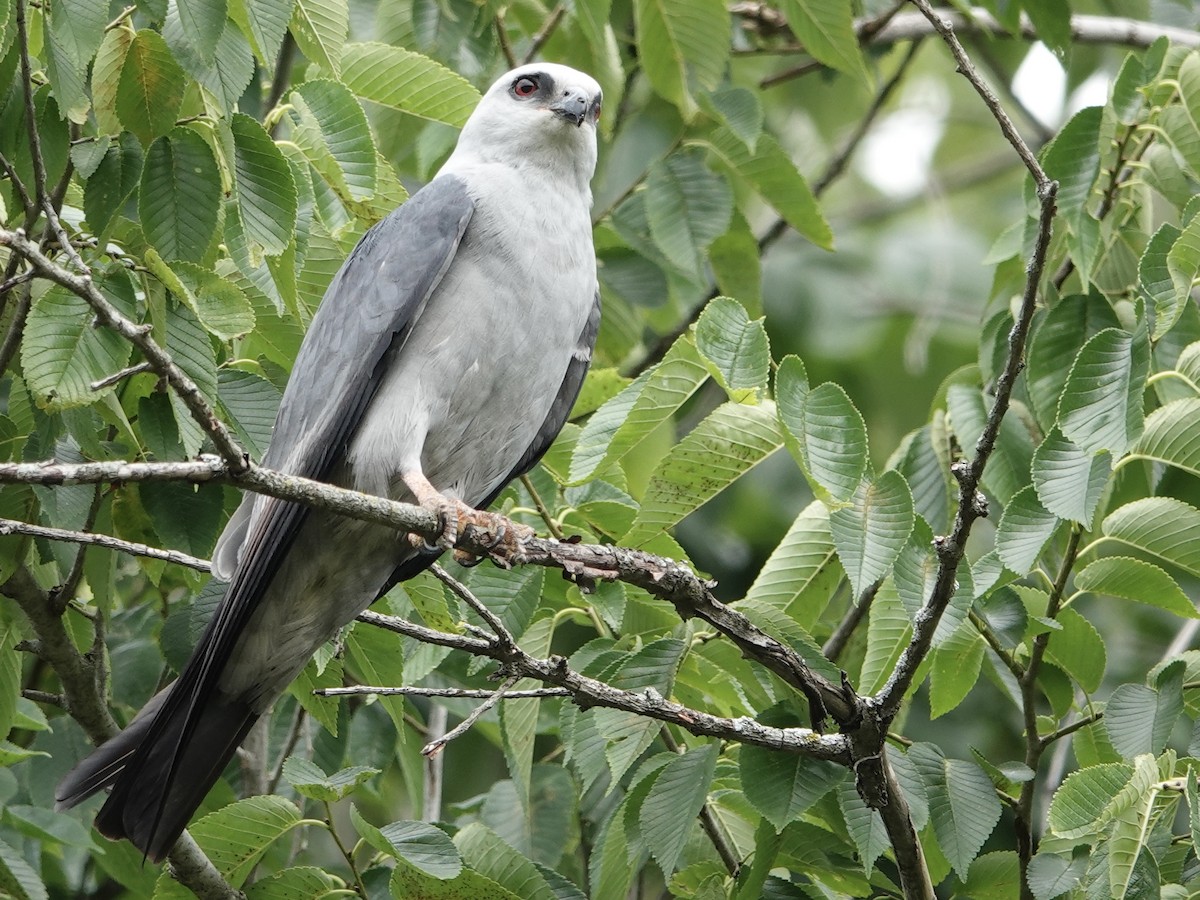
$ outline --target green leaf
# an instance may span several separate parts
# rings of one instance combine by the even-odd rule
[[[94,313],[88,303],[74,294],[56,286],[37,299],[29,314],[21,347],[22,366],[27,385],[39,407],[51,412],[92,404],[104,393],[112,392],[113,386],[94,392],[90,384],[124,368],[130,357],[131,348],[128,342],[113,330],[103,327],[93,327]]]
[[[230,0],[230,14],[237,21],[244,24],[244,29],[249,33],[255,54],[266,69],[274,69],[281,45],[291,18],[295,0]]]
[[[255,317],[252,305],[240,288],[208,269],[189,263],[175,263],[173,268],[179,282],[185,290],[185,294],[181,297],[196,314],[204,328],[220,339],[226,341],[245,334],[254,329]]]
[[[126,129],[135,134],[143,145],[148,145],[156,138],[169,132],[175,124],[187,82],[187,76],[174,58],[162,37],[154,30],[142,29],[137,32],[129,46],[122,67],[116,95],[116,111]]]
[[[1020,864],[1015,851],[994,851],[978,857],[971,865],[969,875],[963,888],[965,894],[975,900],[1015,900],[1020,896],[1021,882]]]
[[[708,379],[708,372],[693,342],[686,336],[678,339],[658,366],[643,374],[593,414],[585,424],[575,447],[570,467],[569,483],[579,484],[601,470],[604,465],[621,459],[671,417],[699,388]]]
[[[870,608],[867,633],[867,647],[860,675],[859,690],[865,694],[873,694],[880,689],[890,675],[901,652],[908,644],[911,633],[911,620],[893,585],[885,580]]]
[[[1168,264],[1168,253],[1181,235],[1180,229],[1169,223],[1163,223],[1151,238],[1140,258],[1138,268],[1138,287],[1141,294],[1152,308],[1154,315],[1152,338],[1157,341],[1175,325],[1185,309],[1190,290],[1178,291]]]
[[[706,306],[696,323],[695,338],[697,348],[710,364],[713,374],[735,401],[743,402],[756,398],[766,387],[770,358],[769,343],[762,319],[750,320],[745,308],[737,301],[727,297],[717,297]]]
[[[1161,568],[1143,560],[1123,557],[1106,557],[1093,562],[1075,576],[1074,584],[1077,590],[1117,597],[1162,608],[1184,618],[1200,618],[1200,612],[1175,580]]]
[[[16,900],[47,900],[49,894],[38,873],[34,871],[20,852],[0,839],[0,893],[11,895]]]
[[[1081,613],[1072,606],[1060,611],[1056,619],[1062,629],[1050,633],[1047,648],[1048,656],[1073,678],[1086,693],[1093,693],[1098,690],[1103,678],[1106,662],[1106,649],[1101,635]]]
[[[290,26],[290,30],[300,51],[311,61],[335,76],[341,76],[341,56],[349,28],[349,12],[346,0],[295,0]]]
[[[1077,234],[1081,228],[1080,220],[1087,215],[1086,204],[1100,168],[1100,131],[1103,109],[1097,106],[1083,109],[1074,115],[1060,131],[1043,153],[1042,162],[1048,176],[1060,182],[1056,200],[1059,213]],[[1063,0],[1053,0],[1065,6]]]
[[[725,166],[750,185],[797,232],[818,247],[833,249],[833,235],[807,182],[787,153],[774,137],[765,133],[758,138],[754,150],[750,150],[730,128],[717,128],[708,137],[708,147]]]
[[[1055,793],[1048,814],[1049,825],[1056,835],[1066,838],[1076,838],[1092,833],[1094,825],[1104,813],[1112,800],[1129,782],[1134,770],[1127,763],[1102,763],[1072,772]]]
[[[201,818],[189,827],[189,831],[225,878],[235,888],[241,886],[270,845],[302,822],[301,813],[292,802],[280,797],[267,795],[253,797],[238,801]]]
[[[1087,857],[1083,855],[1071,858],[1039,851],[1030,861],[1027,872],[1027,881],[1030,889],[1037,900],[1052,900],[1063,895],[1079,884],[1087,867]]]
[[[165,545],[202,558],[206,558],[213,548],[222,516],[222,494],[219,489],[169,481],[157,482],[149,481],[138,485],[138,493],[155,531]]]
[[[17,702],[21,695],[22,664],[20,655],[14,649],[20,637],[15,626],[0,624],[0,739],[6,738],[14,726],[17,715]]]
[[[338,732],[338,703],[336,698],[315,695],[314,691],[325,688],[341,687],[343,683],[343,665],[341,657],[335,657],[326,663],[322,669],[317,658],[310,659],[306,666],[288,687],[288,692],[330,734],[336,736]]]
[[[727,86],[699,96],[700,106],[720,123],[726,126],[752,154],[755,150],[757,141],[763,132],[764,111],[756,93],[748,88],[732,86]]]
[[[717,408],[676,445],[660,463],[652,475],[636,519],[623,540],[628,546],[639,546],[670,528],[772,454],[783,445],[783,437],[777,421],[774,404],[766,401],[756,407],[728,402]]]
[[[807,52],[820,62],[857,80],[860,84],[869,85],[872,80],[865,64],[854,28],[852,4],[846,0],[782,0],[781,9],[787,18],[788,24]]]
[[[212,242],[216,230],[221,202],[220,175],[215,158],[206,141],[191,129],[174,127],[168,135],[156,139],[147,152],[139,194],[139,217],[147,239],[164,259],[200,262]]]
[[[75,124],[85,124],[91,103],[84,84],[88,67],[96,53],[104,37],[108,8],[104,0],[60,0],[50,7],[49,16],[43,18],[44,47],[46,54],[47,74],[60,112]]]
[[[1039,501],[1046,510],[1063,519],[1077,522],[1085,526],[1089,525],[1107,485],[1112,468],[1112,457],[1105,451],[1089,452],[1077,446],[1055,428],[1046,437],[1034,454],[1032,469],[1033,482]]]
[[[1066,0],[1038,0],[1021,6],[1031,19],[1039,37],[1060,58],[1065,56],[1070,50],[1072,41],[1071,8]]]
[[[126,26],[114,28],[105,32],[93,65],[91,82],[92,90],[92,102],[98,130],[102,133],[115,135],[123,130],[117,114],[117,98],[120,76],[128,50],[135,36],[133,29]]]
[[[315,866],[293,866],[267,876],[259,878],[245,889],[246,900],[324,900],[332,896],[345,896],[346,884],[340,879]]]
[[[703,255],[710,243],[727,229],[733,212],[733,198],[728,184],[706,168],[699,152],[682,150],[651,166],[646,180],[645,195],[646,213],[651,235],[661,251],[680,272],[696,282],[703,277],[704,267]]]
[[[206,62],[213,60],[218,41],[225,26],[227,11],[226,0],[176,0],[176,5],[181,23],[185,31],[190,48]]]
[[[870,877],[874,863],[890,846],[888,835],[879,812],[868,807],[859,795],[851,778],[842,781],[838,787],[838,800],[848,832],[855,845],[866,875]]]
[[[143,155],[141,147],[136,138],[129,132],[123,132],[117,141],[110,144],[96,170],[88,177],[84,191],[84,211],[88,223],[96,234],[106,233],[112,220],[121,212],[130,196],[137,187],[143,166]]]
[[[257,121],[242,113],[235,113],[231,121],[234,149],[234,160],[237,207],[246,238],[262,247],[266,255],[277,255],[284,252],[291,241],[297,215],[297,192],[289,164],[279,149]]]
[[[171,303],[167,309],[166,348],[175,362],[195,383],[206,398],[215,397],[217,389],[216,362],[211,340],[189,307],[181,303]],[[185,405],[171,391],[171,400],[182,440],[189,455],[196,454],[205,437]]]
[[[1019,421],[1018,415],[1004,416],[997,436],[994,450],[984,471],[983,480],[985,489],[1006,504],[1023,488],[1031,482],[1030,471],[1034,449],[1029,429]],[[974,448],[985,428],[991,401],[975,386],[959,383],[950,385],[946,394],[947,410],[951,425],[961,447]]]
[[[983,770],[972,761],[945,759],[940,750],[931,744],[919,744],[909,749],[909,757],[918,765],[929,795],[930,817],[940,848],[960,878],[966,879],[972,862],[1000,819],[1002,808],[991,781]]]
[[[642,836],[662,871],[669,876],[673,872],[697,817],[706,800],[716,766],[718,747],[716,743],[708,743],[697,747],[669,762],[656,777],[648,795],[641,805],[639,816]]]
[[[768,607],[781,610],[804,628],[811,629],[828,603],[842,576],[829,527],[828,507],[816,500],[799,514],[760,570],[740,605],[748,607]]]
[[[1114,457],[1122,456],[1140,435],[1143,425],[1143,393],[1146,381],[1150,348],[1143,328],[1135,334],[1115,329],[1107,329],[1092,337],[1083,347],[1073,363],[1059,405],[1059,425],[1064,435],[1083,449],[1094,452],[1107,449]]]
[[[1156,320],[1155,330],[1156,334],[1163,333],[1176,322],[1186,307],[1200,272],[1200,217],[1193,217],[1172,245],[1166,255],[1166,267],[1174,289],[1172,300],[1166,311],[1166,320],[1161,328]],[[1159,307],[1156,302],[1156,314]]]
[[[459,875],[463,868],[458,849],[445,832],[428,823],[416,821],[397,821],[381,828],[372,825],[363,818],[354,805],[350,806],[350,818],[359,835],[376,850],[396,859],[402,860],[424,873],[440,880],[452,879]]]
[[[253,77],[255,68],[255,60],[249,43],[241,31],[232,22],[224,21],[213,54],[208,60],[199,55],[189,40],[187,31],[178,14],[178,7],[172,6],[163,27],[163,36],[180,64],[199,84],[207,93],[205,98],[212,108],[224,113],[234,110]]]
[[[387,633],[380,629],[356,623],[346,638],[346,649],[350,668],[360,679],[359,683],[380,686],[396,686],[404,684],[404,658],[398,636]],[[404,736],[405,722],[404,698],[399,696],[379,697],[379,702],[393,722],[398,736]]]
[[[524,843],[532,843],[533,812],[530,807],[534,745],[536,739],[541,702],[537,699],[508,700],[500,706],[499,715],[503,750],[520,809],[517,818],[521,821]],[[553,617],[548,616],[534,622],[520,638],[520,646],[533,656],[540,658],[549,656],[555,621]],[[522,679],[513,686],[517,690],[536,688],[540,684],[532,679]],[[506,816],[509,821],[512,817],[511,809]]]
[[[813,759],[796,754],[785,754],[747,744],[739,750],[739,767],[741,784],[747,800],[780,832],[790,823],[795,821],[845,778],[848,770],[834,763]],[[797,724],[790,716],[784,715],[777,706],[758,717],[763,723],[785,727]]]
[[[225,419],[233,425],[240,441],[256,460],[261,460],[269,444],[273,430],[275,418],[282,394],[276,386],[258,375],[238,369],[223,368],[218,372],[219,388],[219,403]]]
[[[473,871],[495,883],[523,900],[555,900],[555,896],[546,879],[531,860],[525,858],[483,825],[477,822],[469,825],[455,835],[454,842],[462,856],[464,863]]]
[[[342,82],[359,97],[422,118],[462,128],[481,97],[478,91],[462,77],[434,60],[415,52],[379,43],[353,43],[346,45],[341,55]]]
[[[1085,342],[1102,330],[1119,324],[1110,304],[1104,299],[1076,295],[1064,298],[1048,312],[1038,325],[1031,339],[1028,357],[1027,386],[1038,420],[1047,432],[1055,424],[1061,395],[1070,371],[1063,363],[1067,359],[1074,359]]]
[[[376,184],[376,152],[365,113],[351,92],[339,83],[322,79],[306,82],[291,92],[290,101],[292,108],[293,138],[313,167],[345,202],[362,201],[374,195]]]
[[[1102,529],[1105,536],[1156,556],[1171,564],[1179,566],[1194,576],[1200,577],[1200,511],[1181,501],[1165,497],[1150,497],[1128,503],[1112,512],[1103,522]]]
[[[964,629],[956,631],[935,650],[930,675],[930,719],[936,718],[957,708],[968,695],[978,679],[981,669],[985,648],[983,639],[973,632]]]
[[[1156,690],[1143,684],[1122,684],[1114,690],[1105,708],[1104,724],[1113,746],[1124,758],[1131,759],[1143,753],[1156,754],[1162,752],[1183,709],[1182,691],[1177,683],[1173,689]]]
[[[996,550],[1005,567],[1020,575],[1028,574],[1034,568],[1043,548],[1057,529],[1060,520],[1041,505],[1034,486],[1030,484],[1016,494],[1003,511],[996,537]]]
[[[684,118],[690,120],[698,110],[692,91],[696,86],[710,90],[716,88],[724,72],[729,53],[730,14],[721,0],[634,0],[634,11],[639,57],[647,78],[656,92],[679,108]]]
[[[914,524],[914,513],[912,497],[907,484],[898,472],[889,469],[872,482],[864,482],[855,493],[849,505],[832,511],[830,515],[831,535],[855,597],[861,596],[864,590],[889,572],[907,541]]]
[[[864,476],[868,475],[869,459],[866,425],[860,413],[841,387],[832,383],[825,383],[810,391],[781,388],[780,418],[799,448],[801,465],[811,480],[836,500],[848,501],[857,491]],[[793,370],[780,368],[778,379],[785,382]]]
[[[356,766],[342,769],[331,775],[327,775],[314,763],[302,757],[293,755],[288,757],[284,762],[282,770],[283,777],[303,796],[318,801],[330,803],[340,801],[351,793],[359,786],[380,773],[379,769],[362,766]]]

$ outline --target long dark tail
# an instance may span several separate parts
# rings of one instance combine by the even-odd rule
[[[170,697],[174,684],[154,696],[123,732],[96,749],[65,776],[56,789],[57,808],[71,808],[110,784],[113,791],[95,819],[97,830],[112,840],[126,838],[156,863],[168,853],[258,717],[245,703],[213,691],[199,703],[190,703],[184,698]]]

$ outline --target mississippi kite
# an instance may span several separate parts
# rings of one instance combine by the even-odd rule
[[[64,778],[55,794],[60,806],[71,807],[102,788],[113,787],[95,822],[110,839],[127,838],[152,860],[164,858],[248,732],[321,645],[392,585],[421,571],[454,539],[457,528],[541,458],[563,425],[584,379],[599,324],[599,300],[590,216],[601,89],[591,77],[561,65],[533,64],[509,72],[492,85],[463,129],[454,152],[431,182],[366,234],[335,276],[302,344],[280,407],[264,466],[435,509],[446,525],[435,549],[395,531],[267,497],[248,495],[228,523],[214,551],[214,571],[230,587],[177,681],[154,697],[122,733],[100,747]]]

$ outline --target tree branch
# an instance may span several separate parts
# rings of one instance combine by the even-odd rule
[[[420,750],[423,756],[431,758],[440,753],[448,743],[467,732],[471,726],[505,697],[507,690],[519,680],[517,676],[510,676],[503,682],[499,688],[491,692],[483,703],[478,706],[454,728],[430,741]]]
[[[0,246],[7,246],[28,260],[39,275],[65,288],[88,302],[103,324],[113,329],[134,344],[158,374],[165,378],[206,433],[233,473],[244,471],[248,464],[247,457],[225,425],[220,420],[194,381],[175,364],[170,356],[149,334],[149,327],[135,324],[116,309],[96,286],[87,272],[77,275],[54,263],[20,231],[0,230]]]
[[[746,617],[717,600],[711,592],[712,585],[676,561],[640,551],[608,545],[571,544],[532,536],[504,546],[496,535],[472,525],[461,532],[455,546],[473,555],[486,556],[504,565],[535,565],[558,569],[576,581],[617,580],[636,586],[672,603],[681,617],[705,620],[736,643],[743,654],[765,666],[808,698],[816,719],[828,713],[843,727],[852,727],[861,717],[858,698],[844,685],[835,685],[817,673],[794,651],[753,625]],[[237,474],[216,457],[203,457],[197,461],[156,463],[105,462],[70,464],[48,461],[40,463],[0,463],[0,483],[69,484],[155,480],[181,480],[194,483],[223,482],[285,500],[300,502],[354,518],[432,537],[442,531],[436,515],[418,506],[403,504],[248,464],[248,468]],[[509,535],[517,530],[510,523]]]
[[[1007,412],[1015,380],[1023,365],[1024,349],[1029,334],[1052,231],[1057,183],[1049,179],[1003,109],[992,90],[982,81],[948,22],[932,9],[927,0],[912,0],[942,37],[957,62],[958,71],[967,78],[995,118],[1003,134],[1032,175],[1041,207],[1033,255],[1029,264],[1020,310],[1008,337],[1008,350],[1002,373],[996,382],[994,400],[970,463],[956,462],[951,469],[959,483],[959,501],[951,534],[934,539],[939,562],[934,589],[916,619],[910,644],[905,648],[891,676],[872,703],[885,722],[895,717],[921,662],[929,652],[936,627],[956,588],[956,573],[966,551],[966,542],[976,519],[987,515],[986,500],[978,489],[985,466],[992,453],[1003,417]]]

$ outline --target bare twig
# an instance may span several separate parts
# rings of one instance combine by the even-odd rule
[[[133,555],[161,560],[205,572],[209,571],[209,562],[178,551],[161,549],[116,538],[109,535],[46,527],[9,519],[0,518],[0,536],[19,534],[84,545],[94,545]]]
[[[835,663],[856,629],[869,610],[882,584],[882,579],[865,588],[857,602],[852,601],[846,613],[822,648],[823,656]]]
[[[98,391],[117,383],[129,377],[153,370],[151,365],[145,361],[132,366],[127,367],[117,372],[111,374],[103,378],[92,382],[89,386],[91,390]]]
[[[458,726],[429,742],[420,750],[423,756],[432,757],[440,753],[448,743],[466,733],[486,712],[494,707],[505,695],[508,689],[519,680],[517,676],[510,676],[482,703],[473,710]]]
[[[572,701],[582,708],[599,707],[618,709],[677,725],[694,735],[715,737],[845,763],[849,760],[847,739],[841,735],[822,735],[805,728],[773,728],[749,718],[730,719],[716,716],[675,703],[650,690],[639,692],[621,690],[572,670],[565,659],[558,656],[542,659],[531,656],[519,648],[502,649],[496,641],[445,633],[395,617],[367,611],[359,615],[360,621],[429,643],[466,651],[475,655],[489,657],[501,663],[509,677],[526,677],[569,690]]]
[[[442,793],[445,757],[439,754],[432,757],[424,757],[424,774],[422,820],[428,822],[435,822],[441,820]],[[435,741],[446,732],[448,710],[441,704],[433,704],[430,709],[425,735]]]
[[[508,37],[502,9],[497,11],[494,20],[494,28],[499,46],[509,69],[517,68],[518,62]]]
[[[565,4],[560,2],[553,9],[535,34],[521,64],[528,64],[532,62],[563,19],[565,11]]]
[[[522,475],[520,479],[522,484],[530,494],[537,509],[551,535],[558,540],[563,540],[565,536],[561,528],[554,518],[550,510],[539,493],[528,475]]]
[[[1041,205],[1037,235],[1018,316],[1010,332],[1004,368],[995,385],[995,397],[971,461],[956,463],[952,468],[960,486],[958,507],[951,535],[935,540],[939,563],[934,589],[916,621],[910,643],[904,650],[892,674],[875,700],[879,713],[889,722],[897,712],[921,662],[929,652],[936,627],[955,590],[957,569],[965,552],[967,539],[976,520],[987,513],[985,501],[978,488],[1008,407],[1015,380],[1023,364],[1025,344],[1030,330],[1052,230],[1057,184],[1050,180],[1001,107],[995,95],[981,79],[950,26],[930,6],[927,0],[912,0],[941,35],[958,64],[958,71],[968,79],[997,121],[1003,134],[1032,175]]]
[[[313,693],[318,696],[328,697],[366,695],[389,696],[418,696],[440,698],[471,699],[488,699],[495,695],[495,690],[468,688],[443,688],[412,686],[385,687],[381,686],[356,685],[337,688],[314,689]],[[571,696],[570,692],[563,688],[538,688],[534,689],[506,691],[501,699],[507,700]]]
[[[515,646],[515,638],[500,619],[462,583],[449,574],[439,564],[433,564],[429,570],[457,596],[469,605],[492,630],[496,636],[497,640],[506,646]]]

